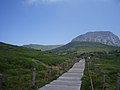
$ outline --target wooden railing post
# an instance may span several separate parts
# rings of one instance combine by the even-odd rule
[[[103,89],[101,90],[105,90],[105,86],[106,80],[106,75],[104,71],[103,76]]]
[[[116,90],[120,90],[120,73],[118,73],[117,76],[117,85]]]
[[[90,64],[89,66],[90,62],[90,61],[87,62],[88,66],[88,71],[90,82],[91,88],[90,86],[91,89],[89,90],[94,90],[93,82],[90,72]]]
[[[2,90],[2,86],[3,78],[3,74],[0,74],[0,90]]]
[[[33,68],[32,75],[32,87],[34,87],[36,82],[36,68]]]

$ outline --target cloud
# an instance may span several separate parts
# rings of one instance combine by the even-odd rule
[[[26,0],[28,4],[32,4],[45,3],[53,3],[63,1],[65,0]]]

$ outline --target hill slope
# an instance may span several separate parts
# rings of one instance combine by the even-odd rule
[[[112,32],[106,31],[98,31],[94,32],[89,32],[85,34],[79,36],[73,39],[72,42],[77,41],[84,42],[82,41],[89,42],[97,42],[108,45],[116,46],[120,46],[120,41],[118,37],[119,36],[114,35]]]
[[[38,50],[46,51],[47,50],[51,50],[62,46],[64,45],[42,45],[34,44],[31,44],[27,45],[23,45],[23,47],[32,48]]]
[[[88,62],[90,61],[86,62],[86,67],[84,75],[82,79],[82,85],[80,90],[89,90],[90,88],[90,82],[89,77],[91,76],[93,82],[94,88],[94,90],[103,90],[103,85],[104,87],[104,89],[107,90],[116,90],[117,74],[118,73],[120,72],[120,51],[118,50],[117,50],[106,54],[107,53],[94,53],[94,56],[92,56],[90,62]],[[89,67],[89,71],[88,72],[88,67]],[[90,71],[90,75],[89,73]],[[89,66],[88,65],[89,63]]]
[[[59,48],[57,48],[53,50],[52,51],[52,52],[60,54],[79,54],[91,52],[108,52],[112,50],[115,50],[120,49],[119,47],[116,47],[103,44],[95,42],[83,42],[75,41],[77,42],[73,41],[75,42],[71,42]]]
[[[58,75],[59,69],[56,68],[58,68],[64,63],[65,66],[66,66],[67,63],[71,61],[69,58],[52,54],[51,54],[44,52],[32,49],[25,48],[23,47],[15,46],[3,43],[0,42],[0,74],[1,72],[4,76],[3,86],[3,90],[31,90],[31,85],[32,69],[35,68],[37,69],[36,83],[36,87],[39,87],[43,85],[53,79]],[[48,69],[51,73],[49,76],[48,73]],[[62,70],[64,71],[66,67],[65,67],[63,70],[61,66],[61,72]]]

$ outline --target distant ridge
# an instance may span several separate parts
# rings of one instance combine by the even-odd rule
[[[80,42],[84,42],[82,41],[87,42],[97,42],[108,45],[116,46],[120,46],[120,40],[118,36],[109,31],[98,31],[94,32],[87,32],[86,34],[80,35],[72,40],[72,42],[79,41]]]
[[[112,32],[108,31],[97,31],[95,32],[87,32],[86,34],[80,35],[72,40],[72,41],[67,44],[63,46],[52,50],[53,53],[61,54],[65,55],[66,54],[74,55],[79,54],[93,52],[107,52],[107,53],[111,51],[118,50],[120,50],[120,41],[118,37],[119,36],[114,35]]]
[[[93,52],[109,52],[115,50],[120,50],[120,47],[117,47],[109,45],[102,44],[98,42],[85,42],[73,41],[75,42],[71,42],[63,46],[52,50],[53,53],[60,54],[68,54],[72,55],[71,54],[73,55],[76,54],[74,55],[79,54]]]
[[[50,50],[63,46],[64,45],[44,45],[34,44],[31,44],[27,45],[23,45],[23,47],[32,48],[32,49],[41,50],[43,51]]]

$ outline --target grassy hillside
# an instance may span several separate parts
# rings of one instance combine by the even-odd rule
[[[23,45],[23,47],[32,48],[38,50],[47,51],[45,50],[50,50],[63,46],[61,45],[42,45],[34,44],[31,44],[27,45]]]
[[[59,54],[79,54],[93,52],[108,52],[112,50],[115,50],[120,49],[120,48],[106,45],[100,43],[92,42],[71,42],[59,48],[53,49],[52,52]]]
[[[36,68],[36,84],[35,89],[36,89],[48,83],[52,80],[56,78],[61,74],[70,68],[70,66],[72,66],[74,62],[67,57],[62,55],[57,55],[50,53],[53,52],[59,54],[65,54],[72,56],[83,53],[94,52],[106,52],[119,49],[118,47],[114,47],[105,45],[99,43],[81,42],[75,42],[73,43],[69,43],[66,45],[48,52],[43,52],[39,50],[34,50],[34,49],[16,46],[11,45],[3,43],[0,43],[0,74],[1,72],[4,76],[3,83],[3,90],[34,90],[30,87],[32,87],[31,83],[32,79],[32,69],[35,68]],[[116,68],[114,69],[119,68],[118,67],[114,65],[118,65],[120,63],[113,63],[113,61],[111,61],[112,63],[111,64],[104,68],[107,68],[109,71],[108,66],[115,66]],[[112,53],[112,56],[103,56],[102,54],[98,54],[98,57],[107,57],[112,58],[111,60],[115,60],[113,58],[114,55]],[[93,62],[96,63],[100,64],[103,62],[96,61],[98,62]],[[101,68],[100,70],[106,65],[103,63],[104,66],[100,67]],[[109,64],[109,61],[107,62],[108,61],[104,62]],[[111,59],[105,59],[102,61],[106,60],[109,60]],[[116,56],[115,59],[117,58]],[[115,80],[114,78],[113,81]],[[120,56],[119,54],[118,56]],[[112,67],[111,68],[113,69]]]
[[[85,74],[82,81],[83,81],[81,90],[89,90],[90,88],[90,78],[88,73],[90,73],[91,79],[92,77],[93,85],[94,89],[97,90],[116,90],[117,74],[118,73],[120,72],[120,52],[115,52],[117,53],[113,52],[115,53],[111,53],[107,54],[103,53],[99,54],[101,53],[95,54],[95,56],[90,60],[88,60],[88,62],[86,64]],[[89,70],[88,72],[88,68],[89,66]]]
[[[0,43],[0,74],[1,72],[4,76],[3,85],[3,90],[32,90],[31,87],[31,81],[32,73],[32,69],[35,68],[37,69],[37,73],[36,78],[37,78],[36,83],[36,88],[40,87],[44,85],[50,81],[54,79],[66,70],[68,69],[67,64],[70,63],[69,66],[72,65],[72,61],[69,58],[61,56],[55,55],[48,53],[37,50],[30,49],[22,47],[15,46],[3,43]]]

